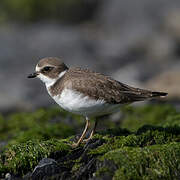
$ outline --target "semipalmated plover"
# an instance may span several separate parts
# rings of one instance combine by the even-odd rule
[[[48,92],[50,95],[56,102],[59,105],[64,109],[73,113],[79,114],[84,116],[86,120],[86,124],[83,132],[81,136],[77,142],[73,146],[78,146],[83,140],[85,136],[90,125],[89,120],[90,117],[96,117],[112,113],[118,110],[120,106],[124,104],[128,104],[137,101],[142,101],[147,99],[151,99],[157,97],[164,97],[168,94],[164,92],[156,92],[132,87],[117,81],[109,77],[104,75],[87,69],[75,68],[69,68],[63,63],[61,59],[54,57],[49,57],[40,60],[36,66],[35,72],[27,77],[29,78],[33,78],[37,77],[44,82]],[[94,127],[88,139],[91,139],[95,131],[97,125],[97,121],[96,119]]]

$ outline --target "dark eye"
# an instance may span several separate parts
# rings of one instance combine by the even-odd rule
[[[42,69],[44,70],[42,71],[47,72],[53,69],[53,67],[47,66]]]

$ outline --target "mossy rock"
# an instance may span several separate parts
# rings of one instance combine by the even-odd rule
[[[108,172],[112,175],[113,179],[123,179],[121,180],[130,179],[178,179],[180,176],[180,166],[179,168],[180,160],[180,143],[168,143],[170,144],[158,145],[148,146],[144,148],[134,147],[125,147],[111,151],[107,153],[103,156],[99,158],[99,162],[101,168],[96,171],[97,175],[102,177],[104,172]],[[111,164],[111,167],[108,165]]]
[[[101,139],[102,139],[107,143],[105,143],[94,150],[91,150],[90,154],[99,155],[101,155],[113,150],[124,147],[142,147],[154,145],[159,144],[157,145],[166,144],[172,142],[180,142],[180,127],[177,131],[177,128],[173,129],[172,127],[170,132],[169,129],[149,126],[145,126],[141,128],[135,133],[129,133],[129,135],[124,136],[120,134],[115,136],[113,134],[109,135],[103,136],[99,134],[95,135],[94,138]]]
[[[171,126],[173,122],[175,121],[171,119],[176,117],[174,116],[176,115],[180,115],[176,112],[175,108],[170,105],[166,104],[162,105],[147,105],[140,107],[124,106],[126,107],[122,108],[123,116],[124,116],[122,120],[121,127],[126,128],[131,131],[136,131],[136,130],[144,125],[160,125],[162,126],[166,122],[168,121]],[[178,121],[177,122],[178,124]]]
[[[68,153],[71,148],[68,144],[58,140],[54,140],[42,141],[35,140],[31,141],[27,141],[26,143],[15,144],[7,146],[5,150],[3,152],[1,156],[1,163],[3,162],[0,167],[0,174],[4,173],[5,172],[11,172],[12,174],[21,175],[21,176],[28,172],[28,171],[32,171],[33,169],[38,163],[42,158],[47,157],[53,152],[57,151],[61,151],[62,155],[62,156]]]
[[[32,113],[18,113],[5,117],[1,116],[0,121],[1,125],[0,132],[4,140],[8,141],[8,145],[1,149],[0,154],[0,174],[2,179],[7,172],[18,178],[22,178],[27,172],[32,172],[42,158],[53,158],[57,163],[62,172],[56,177],[60,179],[88,179],[92,178],[99,179],[144,179],[148,180],[153,179],[178,179],[180,176],[180,115],[173,107],[166,105],[148,105],[148,106],[132,108],[128,107],[123,110],[122,126],[123,128],[118,127],[101,131],[94,135],[93,139],[86,144],[82,144],[76,149],[71,149],[72,140],[77,128],[83,125],[84,120],[78,116],[73,115],[55,108],[49,109],[41,109]],[[133,126],[129,123],[134,120],[137,123]],[[71,118],[71,125],[65,121]]]
[[[15,113],[7,116],[7,117],[0,116],[0,125],[1,123],[0,129],[1,141],[9,141],[9,143],[18,142],[26,142],[29,140],[35,139],[42,140],[47,140],[53,138],[65,138],[74,134],[75,134],[75,129],[67,123],[66,124],[66,120],[71,119],[75,119],[74,122],[78,122],[74,125],[75,127],[80,124],[81,124],[81,118],[78,116],[70,114],[64,111],[60,110],[60,108],[51,108],[49,109],[40,109],[34,112]]]

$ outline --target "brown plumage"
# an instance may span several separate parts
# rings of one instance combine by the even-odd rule
[[[109,77],[102,74],[91,71],[87,69],[76,68],[72,68],[68,70],[67,71],[64,76],[57,81],[50,89],[51,94],[54,96],[60,94],[65,85],[67,89],[68,88],[71,88],[77,91],[82,93],[86,96],[90,96],[92,98],[96,100],[105,100],[107,103],[112,104],[120,104],[129,103],[137,101],[142,101],[146,99],[151,98],[165,96],[167,95],[167,93],[161,92],[154,92],[147,90],[132,87],[117,81]]]
[[[97,126],[97,119],[88,139],[84,140],[84,138],[88,130],[90,124],[89,119],[92,116],[97,116],[102,114],[111,113],[114,108],[119,108],[121,104],[130,103],[137,101],[141,101],[157,97],[162,97],[167,95],[167,93],[161,92],[155,92],[147,90],[132,87],[117,81],[109,77],[102,74],[91,71],[87,69],[75,68],[69,68],[65,65],[61,59],[54,57],[49,57],[40,60],[36,67],[36,71],[28,76],[28,78],[33,78],[37,77],[41,79],[45,84],[48,91],[55,101],[63,108],[71,112],[84,115],[86,118],[86,125],[82,134],[78,141],[71,146],[76,147],[82,142],[86,142],[92,138]],[[70,89],[71,90],[68,94],[66,89]],[[67,92],[64,96],[61,92]],[[75,94],[74,91],[80,92]],[[92,99],[97,100],[101,101],[93,101]]]

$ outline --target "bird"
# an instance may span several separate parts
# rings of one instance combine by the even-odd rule
[[[137,88],[127,85],[112,78],[103,74],[87,69],[76,67],[69,68],[60,58],[54,57],[46,57],[39,60],[35,68],[35,72],[28,75],[28,78],[38,78],[45,83],[46,88],[49,94],[60,107],[69,112],[81,115],[85,117],[86,123],[83,131],[77,142],[72,143],[72,147],[78,147],[81,143],[86,142],[92,138],[95,132],[98,122],[97,117],[106,115],[118,111],[122,105],[129,104],[138,101],[142,101],[155,98],[165,97],[169,93],[163,92],[159,92]],[[92,131],[86,140],[85,137],[90,126],[90,120],[92,117],[96,118]]]

